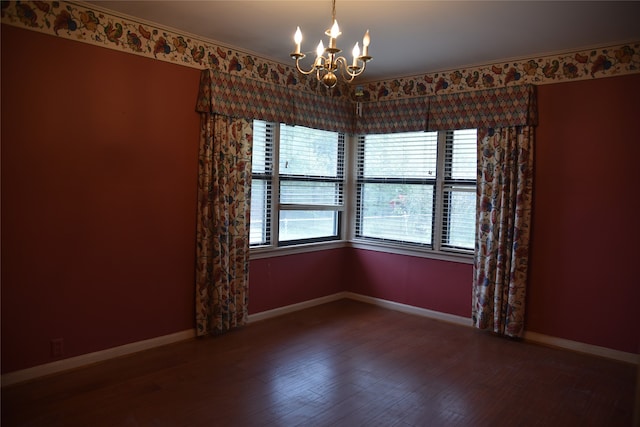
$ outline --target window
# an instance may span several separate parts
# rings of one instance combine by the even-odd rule
[[[442,252],[472,253],[475,241],[476,187],[476,158],[477,134],[475,129],[437,132],[416,132],[361,136],[352,140],[357,144],[354,177],[355,195],[345,194],[345,136],[339,133],[255,120],[254,124],[250,240],[251,247],[275,247],[341,239],[344,221],[354,224],[355,238],[360,241],[387,243]],[[345,199],[348,195],[356,203],[353,217],[345,218]]]
[[[271,224],[273,173],[273,161],[274,131],[273,126],[268,125],[266,122],[253,120],[253,129],[252,168],[251,201],[250,228],[250,246],[269,245],[271,241]]]
[[[442,181],[442,228],[440,244],[441,248],[468,250],[473,250],[475,243],[476,203],[477,155],[477,133],[475,129],[469,130],[458,130],[451,132],[446,132],[446,137],[444,161],[445,166]]]
[[[358,142],[357,167],[356,223],[355,228],[356,238],[413,245],[438,250],[469,252],[474,249],[475,233],[476,129],[444,132],[417,132],[360,136]]]
[[[341,224],[344,205],[343,199],[344,179],[344,135],[334,132],[317,130],[304,127],[270,123],[254,120],[250,241],[251,246],[279,246],[339,239],[341,235]],[[278,227],[274,228],[272,223],[277,223]]]
[[[356,236],[421,244],[431,244],[437,158],[437,135],[434,131],[383,135],[368,135],[360,138],[358,153],[357,221]]]

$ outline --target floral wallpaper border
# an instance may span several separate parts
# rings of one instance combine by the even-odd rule
[[[315,78],[301,75],[291,66],[265,59],[191,36],[184,35],[101,11],[87,4],[62,1],[1,1],[1,23],[7,24],[160,60],[200,69],[210,68],[241,76],[278,84],[312,93],[329,93]],[[361,102],[463,92],[528,84],[545,84],[605,77],[640,72],[640,41],[621,45],[597,48],[516,61],[503,62],[453,70],[338,87],[330,94]]]
[[[448,94],[529,84],[537,85],[614,76],[626,74],[640,73],[640,41],[627,44],[572,52],[516,61],[496,63],[487,65],[440,72],[362,84],[358,95],[362,101],[370,101],[417,96]]]

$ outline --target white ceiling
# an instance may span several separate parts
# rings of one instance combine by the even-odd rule
[[[474,65],[483,65],[504,60],[527,58],[568,51],[640,40],[640,1],[372,1],[336,0],[336,16],[342,32],[337,44],[349,60],[355,41],[360,41],[367,28],[371,34],[370,54],[374,57],[360,81],[377,80],[428,73]],[[90,1],[94,5],[207,39],[222,45],[285,63],[292,63],[289,54],[294,48],[293,35],[297,26],[301,27],[304,37],[301,48],[313,58],[315,49],[322,35],[331,24],[331,0],[265,1],[237,1]]]

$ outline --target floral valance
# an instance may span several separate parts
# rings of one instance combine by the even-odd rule
[[[495,89],[456,93],[434,96],[430,100],[427,130],[449,130],[473,128],[488,128],[512,126],[537,125],[537,108],[535,92],[535,85],[521,85]]]
[[[358,134],[372,134],[402,132],[419,131],[423,131],[427,129],[427,120],[429,104],[429,97],[418,97],[420,98],[399,99],[371,102],[363,102],[357,107],[356,130]]]
[[[211,69],[202,70],[196,108],[197,112],[206,112],[239,118],[256,119],[310,127],[319,129],[353,133],[353,114],[350,112],[353,104],[341,98],[333,98],[304,92],[280,85],[230,74]]]
[[[450,130],[470,128],[533,125],[537,124],[535,85],[521,85],[495,89],[411,98],[401,98],[390,100],[365,102],[357,109],[359,113],[356,118],[356,133],[363,134],[405,132],[425,130]]]
[[[207,69],[202,71],[196,109],[200,112],[208,112],[233,117],[264,120],[348,133],[366,134],[404,132],[426,130],[444,130],[531,125],[537,124],[535,87],[531,84],[486,90],[439,95],[368,102],[358,104],[339,98],[335,98],[304,92],[272,83]]]
[[[352,102],[339,98],[333,98],[300,91],[295,91],[294,100],[295,124],[317,129],[329,130],[343,132],[349,134],[354,133],[354,110],[355,106]]]
[[[294,123],[294,105],[293,100],[289,95],[286,87],[217,71],[212,69],[206,69],[201,72],[200,85],[196,108],[197,112],[208,112],[236,118],[260,119],[270,121],[276,121],[290,124]]]

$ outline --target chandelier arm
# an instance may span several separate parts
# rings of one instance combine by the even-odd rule
[[[358,75],[362,74],[365,70],[367,61],[361,61],[362,63],[362,65],[357,75]]]
[[[348,60],[344,57],[338,57],[334,62],[341,64],[340,71],[343,78],[349,82],[353,81],[355,78],[363,73],[366,63],[361,61],[358,62],[356,66],[348,65]],[[362,62],[362,66],[359,65],[359,62]]]
[[[300,63],[300,59],[302,58],[298,58],[297,60],[296,58],[296,69],[301,73],[305,75],[307,75],[311,74],[315,71],[319,71],[322,67],[320,67],[314,64],[310,70],[306,71],[301,68]],[[323,63],[325,61],[324,57],[320,57],[323,59]],[[316,59],[316,63],[317,65],[317,61]]]

